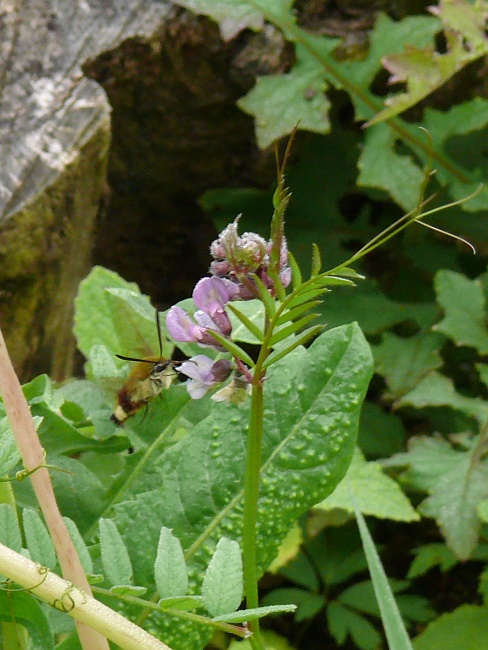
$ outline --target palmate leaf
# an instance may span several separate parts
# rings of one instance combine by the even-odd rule
[[[431,406],[448,406],[476,419],[481,425],[485,425],[488,415],[488,405],[486,401],[480,398],[466,397],[455,391],[453,380],[435,371],[433,371],[424,376],[413,389],[402,397],[396,402],[396,406],[412,405],[417,408],[423,408]]]
[[[478,280],[472,280],[458,273],[447,270],[441,270],[436,275],[434,284],[438,300],[445,313],[443,320],[435,326],[436,330],[441,332],[452,339],[458,345],[466,345],[474,347],[482,354],[488,354],[488,327],[486,321],[487,316],[486,303],[482,285]]]
[[[301,128],[318,133],[327,133],[330,129],[328,114],[330,103],[324,93],[327,87],[324,70],[321,64],[302,46],[296,46],[297,64],[288,74],[272,75],[258,78],[256,85],[248,94],[237,102],[239,108],[256,117],[256,134],[258,145],[264,149],[277,139],[292,132],[299,122]]]
[[[475,548],[481,523],[477,511],[478,504],[488,497],[488,464],[486,460],[480,460],[474,439],[466,450],[456,450],[446,441],[441,438],[418,437],[411,439],[409,452],[396,455],[388,463],[392,465],[409,464],[410,468],[407,478],[414,487],[428,492],[429,496],[420,506],[420,511],[426,516],[435,518],[446,540],[447,545],[459,559],[467,559]]]
[[[382,64],[392,75],[391,82],[407,82],[408,91],[388,98],[385,102],[386,108],[374,117],[370,123],[376,123],[390,118],[416,104],[448,80],[460,69],[488,52],[488,39],[485,33],[484,27],[488,14],[488,4],[483,0],[474,4],[466,0],[440,0],[439,6],[429,8],[433,13],[437,14],[444,24],[447,50],[443,53],[435,52],[433,44],[424,48],[409,46],[402,52],[385,56]]]
[[[360,405],[372,371],[369,347],[358,327],[353,324],[322,334],[307,351],[300,347],[274,366],[265,385],[265,415],[258,532],[259,565],[262,572],[276,555],[280,543],[298,516],[330,493],[344,474],[350,461],[356,438]],[[170,527],[185,547],[190,571],[190,588],[197,591],[217,540],[224,536],[239,541],[241,534],[243,487],[248,406],[214,404],[209,418],[197,425],[188,436],[169,450],[147,469],[152,475],[152,489],[140,494],[127,493],[127,501],[114,505],[115,519],[130,551],[136,582],[143,585],[151,580],[155,551],[161,526]],[[193,650],[205,644],[197,640],[207,638],[205,631],[191,628],[184,635],[179,624],[177,640],[170,629],[160,633],[167,642],[178,650]]]
[[[388,397],[398,398],[412,390],[427,373],[440,367],[443,363],[440,353],[445,338],[440,335],[432,332],[423,333],[407,338],[399,337],[392,333],[386,332],[380,345],[375,346],[373,351],[375,360],[376,371],[385,378],[388,386]]]

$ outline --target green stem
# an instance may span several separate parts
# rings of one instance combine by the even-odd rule
[[[252,388],[250,423],[248,438],[244,491],[243,535],[242,539],[243,549],[244,583],[247,608],[258,608],[258,602],[257,537],[256,539],[257,527],[259,488],[262,447],[264,411],[263,384],[261,373],[257,372],[254,377]],[[264,650],[264,646],[260,636],[259,620],[248,623],[253,635],[250,640],[253,650]]]

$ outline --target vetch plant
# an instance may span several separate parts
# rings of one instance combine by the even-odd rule
[[[239,234],[239,219],[226,227],[212,246],[211,276],[201,279],[194,288],[193,299],[171,307],[166,316],[167,331],[189,357],[177,370],[189,380],[171,387],[150,403],[147,415],[129,417],[123,431],[110,421],[116,382],[123,380],[129,366],[116,354],[132,349],[138,336],[153,348],[159,343],[151,303],[133,286],[107,270],[95,269],[82,284],[76,304],[75,331],[81,351],[88,357],[87,379],[55,387],[46,376],[37,378],[24,388],[50,464],[66,471],[51,474],[63,513],[72,520],[68,527],[85,569],[104,580],[92,590],[110,600],[112,607],[139,612],[136,622],[176,650],[202,648],[215,628],[248,638],[254,650],[263,650],[258,619],[271,611],[290,611],[290,607],[258,607],[258,580],[277,553],[280,542],[299,516],[328,496],[343,478],[350,464],[356,440],[360,409],[372,371],[371,351],[356,323],[326,331],[315,323],[314,309],[332,287],[352,285],[361,278],[350,266],[404,228],[435,211],[423,212],[426,202],[421,195],[417,208],[394,224],[342,264],[324,272],[318,248],[314,247],[309,277],[305,277],[287,246],[283,219],[290,198],[283,176],[288,150],[279,166],[269,241],[254,233]],[[56,569],[42,521],[28,510],[24,516],[25,540],[33,559]],[[76,617],[82,604],[67,583],[59,587],[54,602],[69,594],[66,614]],[[10,556],[0,571],[31,590],[32,584],[11,567],[21,560]],[[11,453],[4,460],[2,474],[12,471],[19,457]],[[36,505],[21,486],[17,489],[22,505]],[[102,614],[89,623],[108,636]],[[0,427],[8,450],[8,427]],[[244,592],[246,609],[236,611]]]

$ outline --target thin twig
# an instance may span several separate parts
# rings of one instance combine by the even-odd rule
[[[51,537],[64,577],[91,596],[91,590],[77,553],[57,505],[48,470],[44,467],[45,463],[45,454],[39,440],[31,414],[20,384],[10,359],[3,336],[0,329],[0,393],[3,399],[5,410],[26,471],[40,468],[29,476]],[[77,630],[83,650],[108,650],[109,646],[104,636],[82,623],[77,622]]]

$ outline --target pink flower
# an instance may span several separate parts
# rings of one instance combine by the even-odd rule
[[[235,284],[222,278],[213,277],[201,279],[196,285],[193,292],[193,299],[198,309],[195,313],[193,319],[184,309],[174,305],[168,312],[166,319],[168,331],[175,340],[183,342],[196,342],[203,346],[215,348],[219,350],[223,349],[212,336],[209,332],[214,331],[226,337],[230,336],[232,327],[229,319],[225,311],[225,305],[238,294],[239,290]]]
[[[192,399],[199,399],[216,384],[221,382],[228,378],[232,370],[232,363],[228,360],[219,360],[215,362],[205,355],[197,355],[184,362],[178,368],[179,372],[189,377],[189,381],[186,382],[187,390]]]

